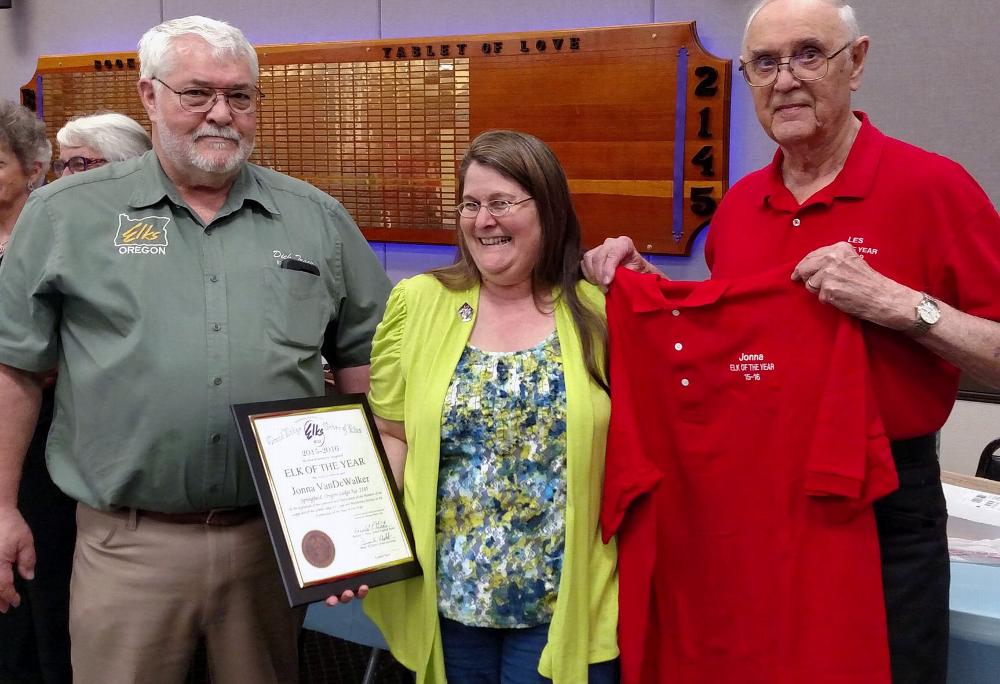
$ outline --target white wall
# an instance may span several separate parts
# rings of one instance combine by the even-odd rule
[[[943,469],[964,474],[975,474],[981,452],[991,441],[1000,438],[1000,404],[959,400],[941,434],[941,464]]]

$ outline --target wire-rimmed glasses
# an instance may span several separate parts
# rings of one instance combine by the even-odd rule
[[[829,61],[854,44],[853,40],[831,54],[826,55],[815,47],[805,47],[793,55],[782,57],[766,55],[742,63],[739,68],[748,84],[753,87],[763,87],[770,86],[776,81],[782,65],[786,65],[793,76],[800,81],[812,81],[819,80],[827,75],[829,68]]]
[[[490,214],[495,217],[501,217],[507,215],[510,211],[512,207],[523,203],[533,199],[532,197],[528,197],[521,200],[515,201],[500,199],[491,200],[487,202],[483,203],[472,201],[466,201],[457,205],[455,209],[462,217],[469,218],[477,218],[481,208],[485,207]]]
[[[248,88],[219,88],[194,86],[180,90],[175,89],[157,77],[150,77],[178,96],[181,108],[191,113],[204,113],[210,111],[215,105],[220,96],[224,97],[230,109],[234,112],[244,114],[249,114],[256,111],[260,102],[264,97],[264,93],[256,86]]]

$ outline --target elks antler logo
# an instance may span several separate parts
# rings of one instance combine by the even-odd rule
[[[147,254],[166,255],[167,239],[167,224],[172,220],[168,217],[153,216],[136,218],[132,218],[126,214],[119,214],[119,223],[114,243],[120,254]]]

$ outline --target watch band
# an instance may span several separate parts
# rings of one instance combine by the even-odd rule
[[[915,319],[910,331],[911,336],[915,337],[919,337],[927,333],[933,325],[937,323],[940,318],[940,309],[937,301],[924,292],[921,292],[922,297],[915,308]]]
[[[911,335],[914,337],[920,337],[928,332],[932,324],[926,321],[921,317],[918,314],[911,328]]]

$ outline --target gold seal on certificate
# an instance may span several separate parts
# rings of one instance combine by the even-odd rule
[[[319,600],[365,584],[375,586],[421,574],[414,552],[412,534],[365,396],[359,394],[236,405],[232,406],[291,606]]]

